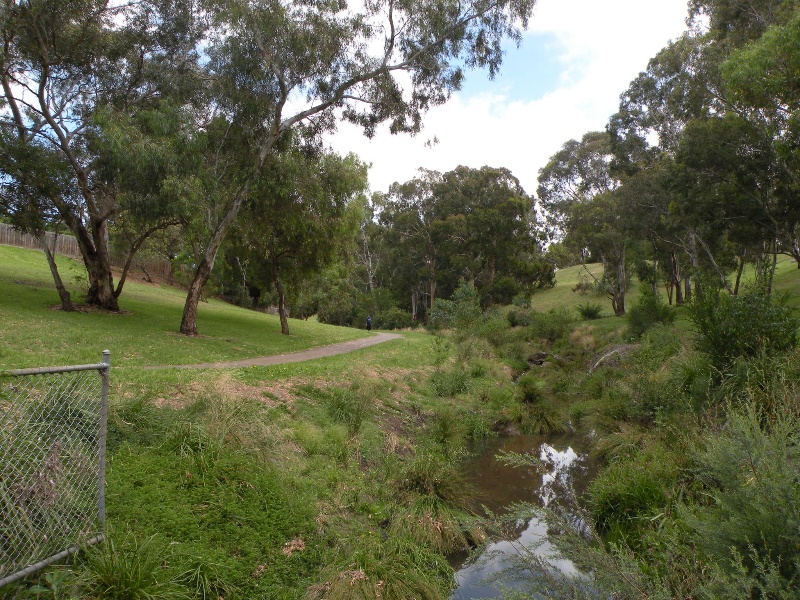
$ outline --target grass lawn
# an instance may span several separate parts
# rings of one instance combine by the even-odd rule
[[[43,254],[38,251],[0,245],[0,369],[98,362],[104,349],[110,349],[114,367],[182,364],[232,360],[285,353],[365,337],[366,331],[323,325],[314,321],[290,320],[290,336],[281,335],[278,317],[236,307],[213,299],[200,304],[198,315],[199,337],[186,337],[178,333],[185,297],[183,291],[167,286],[128,281],[120,297],[121,313],[85,312],[64,313],[58,309],[59,301]],[[78,290],[86,285],[83,265],[70,259],[58,257],[60,273],[76,301],[80,301]]]

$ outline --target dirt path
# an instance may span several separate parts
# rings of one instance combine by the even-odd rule
[[[292,353],[268,356],[235,361],[206,363],[187,365],[157,366],[144,367],[149,370],[173,368],[180,369],[198,369],[235,368],[255,366],[266,366],[305,361],[346,353],[403,337],[399,334],[389,333],[377,333],[369,337],[363,338],[346,342],[319,347]]]

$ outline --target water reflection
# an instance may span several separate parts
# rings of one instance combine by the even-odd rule
[[[568,500],[563,496],[570,487],[581,493],[592,470],[579,441],[568,436],[552,439],[530,436],[517,436],[501,439],[484,450],[469,466],[468,471],[486,506],[498,514],[515,502],[528,502],[545,506],[556,500]],[[457,587],[451,596],[451,600],[464,600],[501,597],[500,588],[512,589],[521,585],[510,579],[499,575],[512,566],[513,558],[524,548],[534,548],[537,555],[549,557],[554,554],[554,548],[548,539],[547,526],[536,517],[521,523],[516,530],[509,532],[508,539],[500,540],[488,545],[477,559],[464,563],[465,557],[460,557],[461,565],[456,574]],[[543,473],[533,468],[510,467],[498,462],[494,457],[500,452],[532,453],[544,463],[547,470]],[[549,558],[552,567],[566,574],[573,574],[577,572],[570,560]]]

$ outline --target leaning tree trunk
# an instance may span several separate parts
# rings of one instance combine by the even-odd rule
[[[289,335],[288,316],[287,311],[285,290],[277,274],[274,277],[275,286],[278,293],[278,309],[281,326],[281,333],[285,335]]]
[[[54,257],[47,244],[46,239],[46,234],[43,232],[35,235],[41,245],[48,262],[53,279],[61,301],[62,310],[66,312],[70,312],[74,311],[74,307],[71,301],[71,297],[69,292],[65,287],[59,273]]]
[[[198,335],[197,324],[197,312],[202,290],[210,277],[218,252],[227,233],[239,212],[243,203],[249,192],[249,186],[245,185],[237,194],[230,208],[218,225],[210,240],[204,256],[199,263],[188,291],[179,332],[185,335],[194,336]]]

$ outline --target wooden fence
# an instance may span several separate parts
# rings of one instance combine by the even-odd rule
[[[0,244],[32,249],[41,250],[40,242],[35,236],[20,231],[7,224],[0,223]],[[46,232],[46,242],[53,253],[81,260],[81,254],[77,241],[73,236],[64,234],[56,234],[52,232]],[[167,279],[172,276],[172,266],[169,260],[163,259],[154,259],[156,260],[138,261],[134,260],[134,266],[143,270],[150,276],[156,276]],[[113,267],[124,267],[124,257],[118,257],[112,256],[111,260]]]

